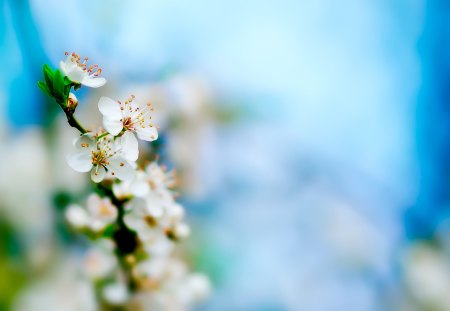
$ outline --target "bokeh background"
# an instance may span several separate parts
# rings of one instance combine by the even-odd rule
[[[99,63],[109,83],[102,89],[79,92],[80,107],[78,113],[84,124],[101,124],[95,105],[101,95],[125,99],[130,93],[152,101],[158,112],[156,119],[162,127],[161,148],[162,161],[178,169],[182,183],[181,198],[186,207],[194,233],[186,248],[192,267],[211,276],[214,293],[198,310],[211,311],[295,311],[450,310],[450,4],[443,0],[359,0],[206,1],[194,0],[108,1],[0,0],[0,310],[14,310],[15,303],[34,291],[51,300],[51,279],[40,283],[67,253],[67,239],[58,216],[65,200],[86,182],[63,163],[73,135],[56,108],[36,87],[44,62],[56,67],[66,51],[74,51]]]

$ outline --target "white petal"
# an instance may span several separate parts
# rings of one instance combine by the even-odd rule
[[[127,160],[121,157],[114,157],[110,159],[110,163],[107,170],[111,171],[111,174],[121,180],[132,180],[135,174],[135,170],[127,161]]]
[[[169,218],[175,221],[177,221],[181,220],[184,216],[184,208],[179,204],[174,202],[174,203],[167,205],[166,210],[167,214]]]
[[[103,289],[103,297],[109,304],[116,305],[120,305],[125,303],[128,299],[129,295],[127,287],[122,283],[117,282],[117,283],[110,284],[106,285]]]
[[[79,67],[77,65],[67,72],[67,74],[68,78],[72,81],[77,83],[81,83],[81,82],[87,75],[87,73]]]
[[[155,201],[155,197],[153,196],[148,196],[146,200],[147,208],[147,212],[154,217],[158,218],[162,216],[164,212],[164,208],[162,203],[161,200],[157,199]]]
[[[81,206],[75,205],[71,205],[66,208],[65,216],[68,222],[74,227],[79,229],[85,227],[89,222],[89,217],[85,209],[84,210]]]
[[[73,143],[74,147],[78,150],[81,151],[85,151],[83,152],[88,153],[86,150],[88,149],[91,150],[95,150],[96,148],[96,143],[94,139],[93,139],[88,135],[84,134],[77,138]]]
[[[148,215],[147,204],[146,200],[145,200],[141,198],[132,198],[134,199],[129,202],[129,209],[131,209],[133,214],[137,216],[142,218]]]
[[[98,107],[103,116],[107,117],[114,120],[119,120],[122,118],[122,114],[120,108],[120,104],[117,102],[107,97],[102,96],[104,97],[101,97],[98,103]]]
[[[145,173],[139,170],[136,174],[136,178],[131,181],[130,189],[133,195],[137,196],[138,197],[144,197],[149,193],[150,189],[149,183],[147,182]]]
[[[85,77],[80,83],[88,87],[97,88],[102,86],[106,84],[106,79],[102,77]]]
[[[105,178],[106,172],[105,168],[102,166],[97,166],[93,168],[91,172],[91,178],[95,183],[99,183],[100,182]]]
[[[93,215],[97,214],[100,204],[101,206],[102,200],[99,195],[98,195],[94,193],[90,195],[89,195],[86,201],[86,208],[89,212],[92,216]]]
[[[158,234],[153,233],[153,236],[150,236],[151,242],[152,243],[146,243],[143,245],[145,249],[145,250],[150,256],[161,257],[166,257],[171,253],[174,248],[174,243],[170,240],[160,231],[160,233]]]
[[[94,279],[99,279],[104,278],[109,275],[114,271],[117,266],[117,260],[113,253],[110,253],[100,249],[101,248],[93,248],[87,253],[83,264],[84,272],[90,277]]]
[[[138,142],[134,134],[130,131],[126,131],[121,137],[120,139],[120,143],[122,148],[122,154],[127,160],[132,161],[136,161],[138,158],[139,151],[138,146]]]
[[[132,229],[133,230],[138,231],[145,227],[146,225],[145,221],[140,217],[132,213],[129,213],[124,216],[124,222],[128,228]]]
[[[82,152],[78,152],[80,153],[73,154],[66,157],[66,160],[69,166],[76,171],[81,172],[87,172],[92,168],[91,155],[90,153]]]
[[[157,139],[158,137],[158,133],[156,127],[154,126],[151,127],[147,126],[144,128],[137,126],[136,132],[139,139],[147,141],[153,141]]]
[[[111,119],[107,117],[104,117],[103,120],[103,125],[108,132],[112,135],[115,136],[119,134],[122,130],[123,129],[123,125],[122,121],[119,120],[121,119]]]
[[[98,200],[98,201],[91,205],[90,206],[88,201],[88,209],[93,217],[105,224],[109,224],[114,222],[117,218],[117,216],[118,212],[116,207],[111,203],[110,199],[106,197],[104,198],[103,199],[97,196]]]
[[[187,237],[190,233],[190,229],[188,225],[184,223],[178,223],[175,227],[174,229],[176,237],[179,238],[183,239]]]
[[[92,219],[89,225],[89,227],[90,229],[95,232],[99,232],[106,228],[107,223],[101,220],[96,219]]]
[[[125,181],[123,182],[117,183],[113,183],[112,187],[114,195],[118,198],[121,199],[131,196],[129,181]]]
[[[211,291],[211,284],[208,278],[202,274],[196,273],[191,273],[185,282],[183,289],[189,294],[192,303],[197,303],[206,299],[210,295]]]
[[[72,56],[70,55],[68,55],[65,61],[61,61],[60,64],[60,68],[62,72],[66,75],[76,67],[77,67],[77,65],[76,63],[72,61]]]
[[[67,74],[69,70],[68,66],[67,68],[66,62],[62,61],[60,61],[60,68],[63,74],[67,76]]]

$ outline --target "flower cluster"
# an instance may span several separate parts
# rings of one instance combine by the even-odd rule
[[[150,142],[158,139],[158,131],[152,120],[153,106],[149,103],[141,104],[133,95],[124,101],[116,101],[106,97],[99,98],[98,108],[103,118],[103,129],[88,131],[76,120],[74,113],[78,105],[78,100],[71,90],[76,90],[82,86],[99,87],[105,84],[106,80],[100,77],[101,69],[96,65],[88,66],[86,57],[83,62],[76,53],[66,53],[67,59],[61,62],[61,71],[44,67],[45,81],[39,81],[39,87],[58,102],[66,115],[69,125],[79,130],[81,135],[73,141],[74,152],[66,157],[68,165],[76,171],[89,174],[96,186],[96,191],[87,197],[85,206],[70,204],[65,211],[66,219],[72,228],[85,234],[94,241],[85,256],[84,265],[85,275],[95,283],[100,309],[119,307],[126,310],[188,310],[192,304],[205,298],[210,290],[209,281],[204,275],[190,272],[177,251],[178,242],[189,235],[191,229],[184,221],[184,208],[176,202],[174,189],[175,174],[154,161],[141,168],[136,162],[139,157],[139,140]]]

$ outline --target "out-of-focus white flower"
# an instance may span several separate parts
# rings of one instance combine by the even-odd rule
[[[165,199],[163,200],[173,201],[173,194],[170,189],[175,185],[175,177],[173,171],[168,172],[156,162],[153,162],[146,166],[145,171],[139,170],[137,171],[133,180],[112,185],[114,193],[117,197],[124,198],[134,196],[156,200]]]
[[[211,289],[211,284],[209,279],[205,275],[198,273],[193,273],[187,277],[182,287],[181,293],[184,297],[186,303],[191,304],[197,303],[203,301],[210,295]]]
[[[404,264],[406,284],[414,297],[421,303],[423,308],[441,311],[445,311],[450,310],[450,297],[448,294],[450,290],[450,265],[444,257],[437,249],[422,243],[419,243],[412,246],[406,255]]]
[[[148,193],[150,188],[147,175],[142,171],[138,170],[135,175],[135,178],[131,180],[120,182],[122,183],[113,183],[113,189],[114,195],[118,198],[122,199],[127,198],[132,196],[136,196],[141,198],[145,197]]]
[[[162,225],[165,229],[166,233],[173,238],[178,239],[182,239],[187,237],[190,233],[190,229],[188,225],[183,222],[184,214],[184,210],[182,206],[175,202],[172,204],[168,204],[165,210],[165,216]]]
[[[183,239],[188,237],[190,233],[190,228],[187,224],[183,223],[176,223],[173,227],[173,232],[176,238]]]
[[[134,167],[122,156],[122,146],[113,140],[113,139],[109,134],[98,139],[90,134],[84,134],[77,139],[74,144],[77,151],[77,153],[68,156],[66,159],[69,166],[76,171],[81,172],[87,172],[91,171],[91,177],[93,181],[97,183],[102,181],[105,178],[107,170],[114,176],[122,180],[129,180],[133,178],[135,171]]]
[[[79,229],[86,227],[97,233],[110,224],[114,223],[117,218],[117,207],[112,204],[109,198],[101,198],[96,194],[92,194],[88,197],[86,209],[77,205],[70,205],[66,211],[66,218],[72,226]]]
[[[129,304],[129,310],[150,311],[185,311],[186,309],[179,300],[175,299],[173,295],[164,292],[158,291],[148,292],[146,291],[142,291],[135,294]]]
[[[40,128],[29,128],[20,132],[12,131],[3,137],[0,143],[0,213],[2,221],[7,223],[13,227],[14,231],[24,248],[24,255],[30,265],[29,269],[42,269],[54,256],[55,245],[52,241],[53,235],[54,210],[52,206],[51,195],[55,193],[55,185],[53,181],[54,172],[50,156],[50,151],[46,142],[44,134]],[[29,159],[32,154],[32,160]]]
[[[187,310],[195,303],[201,302],[209,295],[211,288],[210,282],[204,275],[197,273],[190,273],[185,263],[177,258],[171,257],[150,257],[150,258],[137,264],[133,271],[133,275],[142,289],[142,296],[146,289],[148,293],[145,299],[138,294],[132,300],[131,304],[135,303],[140,305],[140,303],[153,305],[154,310]]]
[[[159,231],[161,231],[160,226],[160,220],[164,214],[164,210],[161,204],[148,204],[148,201],[146,199],[138,198],[134,198],[126,207],[131,210],[124,216],[124,221],[127,226],[131,229],[137,232],[141,238],[151,236],[155,234]]]
[[[188,226],[182,222],[184,215],[184,211],[183,207],[174,201],[150,192],[146,198],[135,198],[129,202],[127,206],[128,212],[124,217],[124,221],[129,228],[136,231],[141,240],[153,240],[155,235],[159,235],[161,231],[170,238],[177,239],[181,239],[187,237],[190,231]]]
[[[129,297],[129,294],[127,286],[124,283],[120,282],[115,282],[117,283],[108,284],[102,289],[103,298],[108,304],[115,305],[122,305],[126,303]]]
[[[114,253],[114,243],[110,240],[106,239],[102,239],[95,244],[86,254],[84,261],[83,267],[86,275],[91,278],[95,280],[101,279],[106,277],[110,275],[114,272],[118,265],[117,260]]]
[[[162,257],[153,257],[143,261],[137,264],[133,271],[133,275],[138,278],[148,278],[155,282],[161,282],[166,275],[167,270],[170,268],[171,260],[170,258]]]
[[[67,258],[61,258],[52,264],[51,270],[43,274],[36,280],[27,284],[25,288],[15,297],[11,310],[16,311],[81,311],[98,311],[99,307],[95,296],[95,292],[91,281],[85,278],[80,275],[78,262],[75,257],[70,256]]]
[[[147,179],[151,189],[159,193],[164,192],[171,188],[175,185],[176,181],[175,176],[173,171],[166,171],[165,167],[160,165],[156,162],[153,162],[146,166],[145,171],[147,175]]]
[[[152,235],[140,236],[143,248],[148,255],[156,257],[166,257],[172,253],[173,253],[174,249],[176,245],[175,245],[174,241],[170,240],[165,232],[161,231],[154,231]]]
[[[80,56],[75,53],[70,53],[70,54],[66,52],[66,60],[60,62],[60,67],[63,73],[73,82],[81,84],[90,87],[97,88],[102,86],[106,83],[106,79],[99,76],[102,70],[96,65],[87,66],[87,56],[82,62]]]
[[[131,161],[135,161],[138,157],[138,142],[134,134],[135,132],[139,139],[147,141],[155,141],[158,137],[158,133],[156,128],[152,123],[151,116],[151,112],[153,109],[150,103],[145,104],[141,104],[134,101],[134,96],[132,96],[124,102],[115,101],[107,97],[101,97],[99,102],[98,107],[103,116],[103,124],[106,130],[111,134],[115,136],[125,130],[125,131],[121,137],[121,143],[124,149],[124,155]]]

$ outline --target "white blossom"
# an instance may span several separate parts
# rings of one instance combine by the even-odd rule
[[[69,206],[66,211],[66,218],[70,224],[76,228],[88,228],[95,232],[98,232],[102,230],[107,226],[115,222],[118,214],[117,207],[112,204],[109,198],[101,198],[96,194],[92,194],[88,197],[86,209],[80,206],[74,204]]]
[[[114,283],[108,284],[102,289],[103,299],[107,302],[112,305],[122,305],[128,301],[129,295],[128,289],[124,283],[120,282],[116,282]]]
[[[102,86],[106,83],[106,79],[102,77],[99,77],[102,71],[96,64],[94,65],[88,66],[87,63],[88,58],[86,57],[82,62],[80,56],[75,53],[70,53],[70,54],[66,52],[66,60],[60,62],[60,67],[63,73],[73,82],[81,84],[90,87],[97,88]]]
[[[162,197],[167,200],[172,201],[174,195],[170,189],[175,185],[175,177],[173,171],[167,172],[165,167],[161,166],[156,162],[152,162],[147,165],[144,171],[140,170],[137,171],[133,180],[128,181],[112,185],[114,193],[117,197],[124,198],[135,196],[142,198],[144,198],[150,195],[154,195]]]
[[[91,171],[91,177],[93,181],[97,183],[102,181],[105,177],[108,170],[111,174],[121,180],[129,180],[133,178],[135,171],[133,167],[123,156],[123,147],[109,135],[99,138],[90,134],[84,134],[77,139],[74,143],[77,152],[67,157],[67,162],[70,167],[76,171],[81,172],[87,172]]]
[[[117,258],[115,257],[114,250],[114,243],[110,240],[105,238],[96,242],[96,243],[86,254],[84,259],[83,268],[86,275],[91,278],[95,280],[102,279],[110,275],[115,271],[118,266]]]
[[[135,176],[132,180],[124,181],[120,183],[113,183],[113,192],[116,197],[121,199],[128,198],[134,196],[138,197],[143,198],[149,193],[150,186],[148,182],[148,178],[146,173],[140,170],[137,170]]]
[[[132,96],[124,102],[115,101],[107,97],[101,97],[98,104],[99,109],[103,116],[103,124],[106,130],[111,134],[115,136],[119,135],[124,130],[123,134],[120,138],[122,142],[121,143],[126,151],[125,156],[131,161],[135,161],[138,157],[138,143],[134,133],[136,134],[139,139],[147,141],[155,141],[158,137],[157,127],[153,125],[150,115],[153,109],[150,103],[144,104],[137,103]]]
[[[131,229],[137,232],[138,236],[142,239],[144,239],[159,233],[161,231],[160,222],[164,214],[164,209],[162,205],[158,203],[156,204],[149,204],[148,200],[140,198],[135,198],[127,204],[127,208],[129,211],[124,217],[124,221],[127,226]]]
[[[197,303],[203,301],[210,295],[211,289],[211,284],[209,279],[205,275],[198,273],[193,273],[187,277],[183,285],[184,285],[182,292],[187,296],[186,298],[187,302],[192,303]]]
[[[160,258],[162,257],[150,257],[150,258],[137,264],[132,273],[143,290],[135,295],[131,300],[130,307],[140,310],[166,310],[171,310],[175,311],[188,310],[194,304],[203,301],[209,294],[211,290],[211,286],[207,277],[198,273],[190,273],[185,263],[179,259],[174,257]]]

